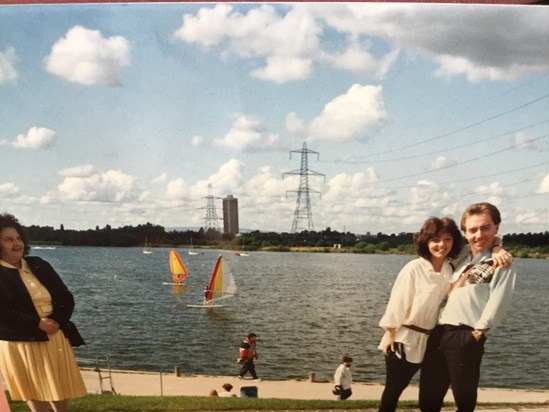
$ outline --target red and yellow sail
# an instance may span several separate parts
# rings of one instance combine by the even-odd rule
[[[211,275],[210,282],[208,286],[208,292],[206,296],[206,301],[211,301],[214,297],[218,297],[222,295],[223,277],[223,269],[222,256],[219,256],[217,260]]]
[[[188,276],[189,273],[184,264],[179,254],[174,249],[170,249],[170,267],[173,279],[175,283],[182,283],[184,279]]]
[[[210,303],[211,301],[218,300],[233,296],[237,294],[237,287],[234,279],[228,267],[224,267],[222,256],[219,256],[217,260],[211,276],[210,281],[205,299],[206,303]]]

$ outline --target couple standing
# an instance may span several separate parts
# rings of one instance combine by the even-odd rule
[[[413,239],[419,257],[405,265],[396,279],[386,311],[380,322],[385,331],[379,347],[385,354],[386,370],[386,382],[380,405],[380,412],[391,412],[396,410],[399,397],[417,371],[421,368],[419,396],[419,405],[422,412],[440,412],[447,389],[451,386],[458,412],[467,412],[475,410],[481,360],[487,335],[500,324],[511,303],[516,274],[511,265],[512,257],[502,249],[493,255],[493,249],[501,248],[501,240],[497,235],[501,219],[499,210],[491,203],[478,203],[468,207],[462,215],[461,228],[469,246],[462,247],[462,236],[454,221],[448,218],[429,218]]]

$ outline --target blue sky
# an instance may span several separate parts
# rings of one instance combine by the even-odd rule
[[[503,211],[502,233],[539,232],[549,228],[549,8],[540,6],[368,3],[264,3],[156,3],[152,4],[0,5],[0,210],[15,214],[23,223],[75,229],[155,223],[168,227],[203,227],[207,195],[221,198],[231,194],[239,199],[241,229],[291,231],[300,176],[282,174],[300,169],[300,151],[304,142],[320,155],[308,157],[308,168],[326,176],[309,176],[310,193],[314,229],[348,230],[355,233],[416,231],[428,216],[450,216],[458,219],[467,204],[489,200]],[[221,216],[221,199],[216,199]]]

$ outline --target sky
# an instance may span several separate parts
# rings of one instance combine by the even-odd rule
[[[222,218],[221,199],[231,194],[238,199],[241,232],[252,230],[290,232],[296,215],[299,229],[350,231],[357,234],[416,232],[429,216],[449,216],[458,220],[468,204],[487,201],[496,205],[502,213],[501,234],[547,232],[549,225],[549,6],[383,3],[207,3],[0,5],[0,211],[14,214],[24,224],[79,230],[151,223],[170,228],[204,228],[208,198],[214,201],[216,216]],[[307,218],[307,193],[310,201],[311,220]]]

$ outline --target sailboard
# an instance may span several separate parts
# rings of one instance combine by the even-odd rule
[[[145,242],[143,250],[143,254],[148,255],[153,253],[152,250],[150,250],[148,241],[146,236],[145,241]]]
[[[245,249],[245,237],[243,237],[241,236],[243,235],[239,233],[237,236],[238,237],[242,237],[242,239],[242,241],[240,251],[235,252],[236,257],[237,256],[246,257],[250,256],[250,253],[246,252]]]
[[[189,307],[203,307],[207,308],[218,307],[223,307],[224,305],[217,303],[218,301],[237,295],[237,286],[234,278],[227,265],[224,265],[222,256],[219,256],[214,267],[209,283],[205,291],[204,302],[202,305],[186,305]]]
[[[183,280],[187,277],[189,273],[177,251],[171,248],[169,257],[170,263],[170,268],[172,276],[173,282],[164,282],[164,284],[169,285],[183,285]]]
[[[188,251],[188,254],[191,255],[198,255],[198,252],[197,252],[193,250],[193,241],[191,236],[191,245]]]

